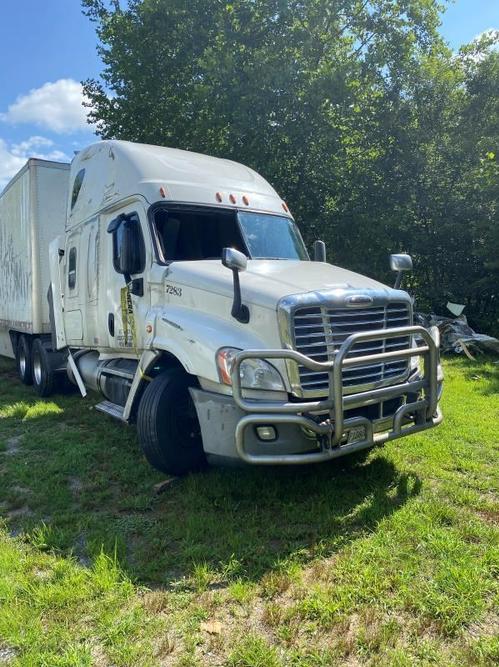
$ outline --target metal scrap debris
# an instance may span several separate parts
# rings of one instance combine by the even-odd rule
[[[428,329],[433,326],[437,326],[440,332],[440,337],[441,341],[440,346],[441,352],[446,353],[464,354],[473,360],[473,352],[483,352],[499,354],[499,339],[485,334],[475,332],[468,324],[466,316],[462,313],[459,317],[451,318],[433,314],[416,313],[415,317],[415,323],[419,324]]]

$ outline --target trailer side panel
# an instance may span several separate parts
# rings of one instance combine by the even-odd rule
[[[48,306],[46,296],[50,280],[48,249],[49,242],[64,230],[69,172],[69,165],[31,159],[6,187],[0,197],[0,355],[13,356],[10,332],[33,334],[49,333],[50,329]]]

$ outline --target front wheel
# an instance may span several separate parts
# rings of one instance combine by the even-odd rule
[[[191,384],[189,376],[181,369],[175,368],[166,371],[152,380],[145,390],[139,404],[137,419],[137,427],[139,439],[145,457],[152,466],[163,472],[176,475],[182,475],[202,468],[205,464],[205,457],[202,444],[201,432],[194,404],[189,391]]]

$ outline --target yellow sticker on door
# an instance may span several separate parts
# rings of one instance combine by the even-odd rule
[[[121,288],[120,295],[123,329],[123,339],[124,347],[132,347],[136,349],[137,343],[136,330],[132,298],[127,285],[126,287]]]

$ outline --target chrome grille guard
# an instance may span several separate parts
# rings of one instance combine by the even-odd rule
[[[250,464],[283,464],[319,462],[432,427],[443,419],[438,408],[438,349],[429,332],[421,326],[405,326],[397,328],[355,333],[349,336],[343,343],[332,361],[318,362],[294,350],[245,350],[236,355],[231,372],[234,402],[248,414],[239,421],[236,430],[236,446],[239,456]],[[240,365],[246,359],[283,359],[295,362],[313,370],[329,373],[328,399],[302,402],[292,402],[249,400],[244,398],[240,377]],[[244,432],[249,425],[265,424],[270,422],[274,424],[297,424],[315,432],[321,441],[321,451],[302,454],[253,455],[244,450]],[[344,395],[342,375],[344,368],[360,366],[372,362],[409,358],[421,355],[424,360],[423,376],[415,381],[408,381],[352,394]],[[379,401],[420,392],[424,395],[416,401],[403,404],[395,411],[391,432],[374,433],[372,421],[360,416],[345,419],[344,413],[346,409],[370,405]],[[369,356],[346,357],[355,343],[400,337],[402,335],[417,336],[423,339],[424,345],[407,349],[377,353]],[[365,428],[365,439],[341,446],[344,432],[360,426]],[[319,423],[307,413],[329,413],[329,418]],[[414,423],[403,429],[403,419],[414,414]]]

